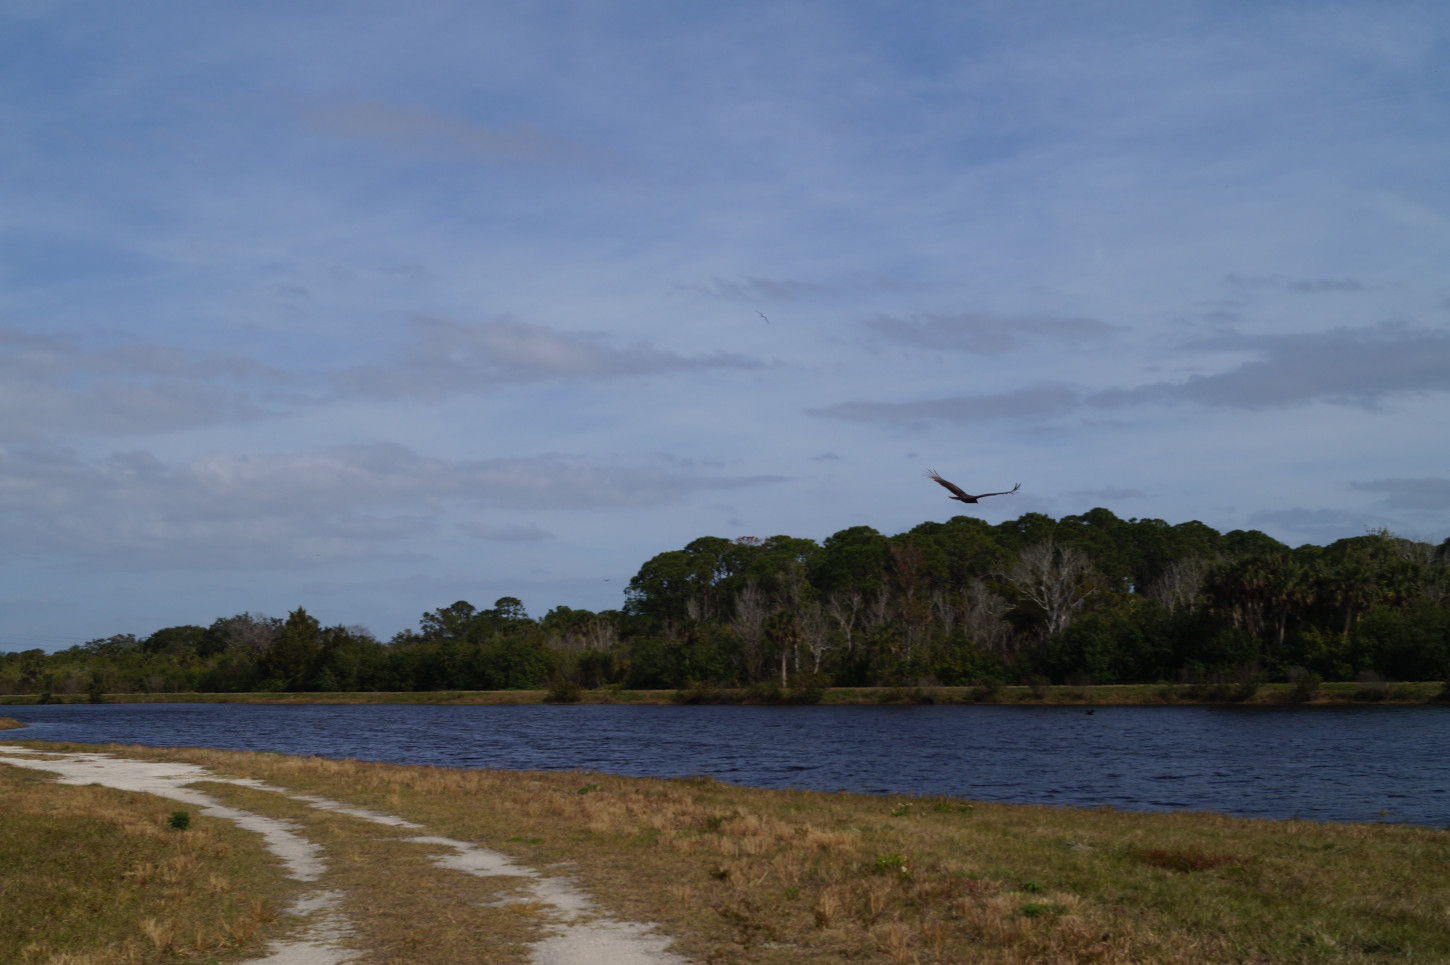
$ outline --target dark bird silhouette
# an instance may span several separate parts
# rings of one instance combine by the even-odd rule
[[[1000,492],[986,493],[974,495],[968,494],[954,484],[944,479],[933,470],[928,470],[925,475],[947,489],[953,494],[950,498],[966,503],[976,503],[982,498],[998,495],[1014,494],[1020,490],[1020,482],[1016,484],[1012,490]]]
[[[767,316],[765,316],[762,312],[758,311],[757,310],[757,314],[768,323],[769,325],[770,321]]]

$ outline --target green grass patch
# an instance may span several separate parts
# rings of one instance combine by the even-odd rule
[[[179,828],[172,820],[170,802],[154,796],[101,787],[56,784],[50,775],[31,769],[0,766],[0,953],[0,961],[12,965],[147,965],[165,962],[228,962],[261,954],[263,939],[292,890],[256,836],[236,828],[229,822],[198,818]]]

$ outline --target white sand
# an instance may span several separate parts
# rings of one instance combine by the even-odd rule
[[[390,814],[352,807],[319,797],[297,794],[256,781],[220,778],[198,765],[130,760],[97,753],[54,754],[0,744],[0,763],[54,772],[62,783],[95,784],[152,794],[193,805],[204,814],[228,820],[261,835],[265,847],[283,861],[289,875],[299,881],[316,881],[326,869],[320,847],[298,835],[295,825],[223,805],[206,794],[187,785],[200,781],[218,781],[276,793],[321,809],[331,810],[388,826],[424,830],[422,826]],[[485,877],[501,876],[527,879],[534,900],[551,907],[551,936],[532,947],[532,960],[538,965],[688,965],[687,960],[667,950],[671,939],[654,933],[651,925],[616,921],[593,913],[589,898],[565,878],[543,876],[503,855],[464,841],[421,834],[404,840],[452,852],[434,857],[438,866]],[[302,897],[287,910],[289,914],[307,917],[303,940],[271,943],[268,956],[243,965],[345,965],[363,953],[346,945],[354,930],[339,909],[343,895],[335,891],[318,891]]]

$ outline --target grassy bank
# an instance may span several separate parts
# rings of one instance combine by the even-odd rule
[[[953,799],[870,796],[738,788],[707,779],[629,779],[591,773],[470,771],[206,750],[109,749],[127,757],[197,762],[224,776],[246,777],[399,815],[440,834],[477,842],[549,873],[569,875],[616,918],[657,923],[696,962],[1373,962],[1450,961],[1450,832],[1392,825],[1339,825],[1235,819],[1209,814],[1147,814],[974,803]],[[326,850],[331,877],[320,884],[342,890],[376,962],[523,961],[525,941],[539,930],[528,906],[499,907],[474,883],[446,877],[400,850],[399,832],[235,786],[210,784],[207,791],[249,809],[293,820]],[[45,887],[61,917],[82,916],[125,879],[79,872],[59,856],[83,858],[85,837],[68,811],[47,815],[45,801],[100,789],[55,787],[0,768],[0,777],[36,796],[28,834],[4,838],[24,862],[42,867],[33,887]],[[249,878],[250,850],[233,846],[211,872],[231,883]],[[0,932],[0,960],[30,963],[45,958],[19,957]],[[156,916],[132,902],[122,917]],[[170,805],[150,804],[150,828]],[[74,892],[76,878],[94,882]]]
[[[0,766],[0,931],[0,961],[17,965],[147,965],[154,962],[228,962],[262,953],[262,934],[273,927],[289,888],[255,837],[227,822],[178,811],[179,805],[152,796],[101,787],[54,784],[38,771]]]
[[[632,690],[614,686],[577,692],[567,701],[591,704],[723,704],[818,703],[830,705],[894,703],[1020,705],[1139,706],[1210,704],[1268,705],[1303,704],[1418,704],[1443,700],[1450,685],[1438,682],[1324,682],[1311,688],[1282,682],[1247,686],[1236,684],[1181,684],[1067,685],[858,688],[832,688],[802,693],[770,687],[728,688],[698,686],[683,690]],[[558,700],[559,694],[547,690],[453,691],[416,692],[198,693],[122,693],[98,695],[105,702],[257,703],[262,704],[536,704]],[[0,705],[89,702],[88,694],[43,695],[0,695]]]

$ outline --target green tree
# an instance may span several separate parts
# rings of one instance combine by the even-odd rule
[[[303,689],[321,648],[321,630],[319,622],[300,607],[290,613],[276,640],[261,658],[260,665],[268,688],[282,691]]]

